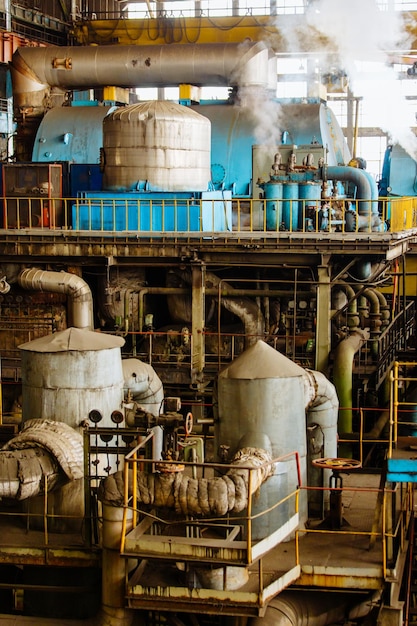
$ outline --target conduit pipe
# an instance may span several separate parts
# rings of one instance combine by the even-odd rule
[[[378,344],[377,339],[381,333],[381,322],[380,301],[374,290],[366,288],[361,290],[359,297],[360,301],[365,300],[369,303],[369,322],[370,338],[375,341],[371,341],[371,351],[373,358],[378,358]]]
[[[390,313],[390,307],[385,297],[378,289],[374,288],[368,288],[374,292],[379,301],[380,310],[381,326],[381,332],[383,332],[387,326],[389,326],[391,314]]]
[[[213,293],[223,307],[238,317],[242,322],[244,326],[245,342],[245,348],[249,347],[264,337],[265,329],[265,321],[261,311],[256,302],[249,298],[240,295],[242,292],[237,291],[235,296],[235,290],[230,284],[220,279],[213,272],[206,272],[205,291],[206,295]],[[182,272],[177,274],[190,285],[191,277],[187,272]],[[231,296],[223,296],[224,291],[228,292]]]
[[[341,407],[339,411],[338,429],[339,433],[352,433],[352,424],[353,420],[352,409],[353,384],[352,380],[353,376],[353,361],[356,353],[361,348],[368,338],[368,333],[364,330],[357,329],[346,338],[338,344],[335,351],[333,367],[333,379]]]
[[[74,274],[64,272],[46,271],[33,268],[23,270],[18,277],[18,282],[21,287],[28,290],[61,293],[65,294],[69,298],[68,325],[74,327],[81,329],[94,330],[93,317],[93,303],[91,291],[87,283],[80,277]]]
[[[265,321],[261,311],[256,302],[246,297],[221,297],[222,289],[228,290],[233,295],[233,287],[219,278],[211,272],[206,272],[206,289],[215,288],[218,290],[218,299],[220,304],[226,309],[238,317],[244,325],[245,341],[245,349],[256,343],[259,339],[263,339],[265,331]]]
[[[360,324],[360,318],[358,312],[357,295],[354,290],[350,285],[346,284],[339,284],[335,287],[340,291],[344,291],[346,295],[348,300],[347,321],[347,325],[350,331],[354,331],[358,329]]]
[[[358,201],[358,211],[350,212],[346,212],[346,229],[348,232],[359,231],[381,231],[381,221],[378,212],[378,192],[377,185],[373,178],[365,171],[357,168],[342,166],[330,166],[323,169],[323,180],[336,180],[350,182],[356,186],[357,192],[356,198]]]
[[[147,46],[102,46],[26,48],[18,48],[12,58],[11,70],[13,85],[14,105],[21,110],[28,109],[28,115],[42,115],[46,109],[46,103],[54,91],[59,90],[63,95],[66,90],[96,88],[108,85],[133,88],[148,86],[157,87],[176,86],[182,83],[211,86],[250,86],[267,89],[271,85],[270,68],[270,53],[264,42],[247,42],[236,44],[178,44]]]

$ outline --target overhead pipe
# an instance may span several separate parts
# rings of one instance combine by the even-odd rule
[[[348,300],[347,319],[347,325],[350,331],[354,331],[358,329],[360,325],[360,317],[358,312],[358,308],[357,295],[353,288],[347,283],[343,283],[335,285],[337,290],[345,292],[346,296]]]
[[[18,109],[27,111],[27,115],[41,115],[45,112],[51,97],[56,92],[63,94],[68,90],[96,88],[108,85],[133,88],[138,87],[158,87],[177,86],[184,83],[200,86],[232,86],[266,88],[270,87],[270,52],[264,42],[248,42],[244,43],[178,44],[147,46],[113,46],[65,47],[51,46],[43,48],[22,47],[17,49],[12,58],[11,71],[13,86],[14,104]]]
[[[221,295],[224,288],[233,294],[233,287],[226,282],[219,278],[214,273],[206,272],[206,285],[207,289],[214,288],[218,290],[218,298],[219,304],[239,318],[244,325],[245,339],[245,348],[249,347],[264,337],[265,329],[265,321],[261,311],[256,302],[246,297],[225,297]]]
[[[90,288],[86,282],[80,277],[74,274],[66,272],[47,271],[34,268],[23,270],[18,277],[18,282],[21,287],[28,290],[59,293],[65,294],[69,300],[69,308],[68,313],[69,321],[68,325],[81,329],[94,330],[93,315],[93,301]]]
[[[257,304],[251,299],[242,295],[242,291],[235,290],[230,284],[217,277],[213,272],[206,272],[206,279],[205,284],[206,290],[206,294],[213,293],[217,298],[221,306],[235,315],[241,320],[244,326],[245,340],[245,348],[249,347],[260,339],[263,339],[265,331],[265,321],[261,311]],[[191,283],[191,276],[185,272],[178,273],[187,283]],[[229,295],[223,296],[224,289]]]

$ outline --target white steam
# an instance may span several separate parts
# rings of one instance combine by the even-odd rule
[[[318,0],[310,4],[305,16],[305,25],[290,33],[285,33],[287,44],[293,52],[314,51],[314,55],[318,60],[322,74],[336,70],[344,70],[349,77],[350,88],[353,95],[363,99],[363,108],[372,108],[373,114],[372,126],[378,126],[390,135],[392,140],[399,143],[412,157],[417,159],[417,140],[411,128],[414,123],[405,99],[401,93],[396,73],[388,64],[390,57],[394,54],[400,55],[402,50],[407,49],[406,36],[401,12],[381,10],[374,0]]]
[[[253,134],[257,145],[269,147],[275,146],[281,144],[281,138],[282,132],[279,127],[281,108],[278,102],[274,100],[270,93],[266,90],[255,87],[244,86],[239,89],[239,103],[248,118],[252,123],[254,127]]]

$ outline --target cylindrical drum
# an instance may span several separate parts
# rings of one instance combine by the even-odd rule
[[[296,232],[299,228],[298,224],[299,220],[298,183],[292,182],[286,182],[283,187],[283,198],[284,198],[282,210],[282,214],[283,228],[288,231],[292,232]]]
[[[218,419],[215,425],[215,450],[220,459],[221,450],[229,449],[229,459],[242,447],[267,447],[274,458],[290,455],[275,463],[273,475],[261,486],[259,495],[252,501],[253,515],[270,509],[270,512],[256,518],[252,525],[252,533],[255,540],[264,538],[286,523],[295,511],[295,498],[291,497],[286,502],[271,510],[275,504],[296,491],[299,481],[295,454],[289,454],[298,451],[302,481],[306,482],[306,444],[305,401],[303,381],[304,370],[261,340],[247,350],[219,375],[218,386]],[[307,520],[306,492],[300,492],[300,524]]]
[[[309,182],[299,184],[299,220],[298,227],[303,230],[317,230],[319,212],[321,205],[321,183]]]
[[[264,190],[266,202],[266,230],[271,231],[279,230],[282,222],[282,208],[283,186],[281,182],[270,181],[264,185]]]
[[[207,191],[211,178],[211,123],[207,118],[184,106],[168,101],[151,101],[120,108],[107,116],[103,121],[104,189],[117,191],[126,190],[138,190],[145,181],[150,191]]]

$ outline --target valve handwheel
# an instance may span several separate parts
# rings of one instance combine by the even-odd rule
[[[334,471],[348,471],[357,469],[361,468],[361,463],[359,460],[344,458],[321,458],[312,460],[312,464],[317,467],[324,469],[328,469]]]
[[[188,412],[185,419],[185,432],[186,436],[190,435],[192,431],[193,427],[193,416],[191,412]]]
[[[342,528],[344,521],[343,515],[342,492],[343,485],[342,474],[344,472],[348,473],[353,470],[361,468],[361,461],[347,458],[336,458],[326,457],[312,460],[312,465],[321,469],[331,470],[331,474],[329,478],[330,500],[330,511],[325,523],[330,525],[331,528],[336,530]]]

